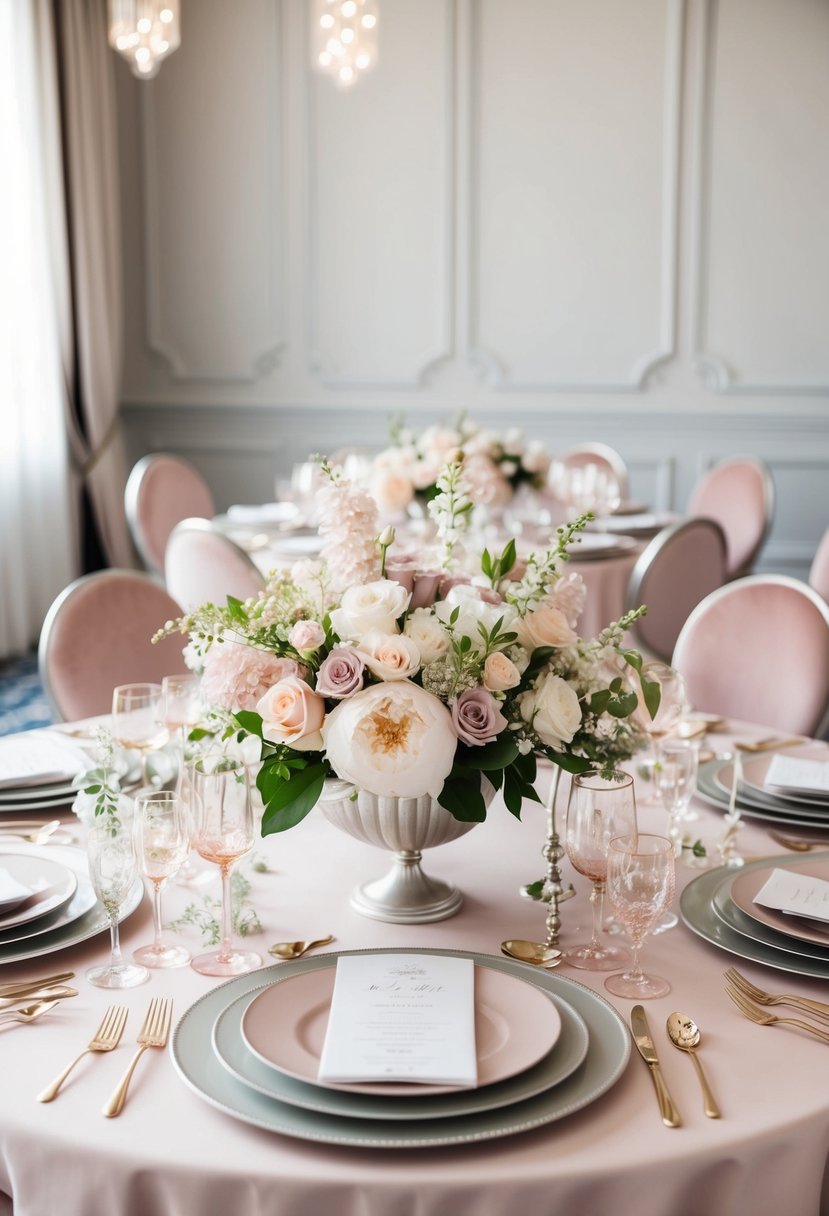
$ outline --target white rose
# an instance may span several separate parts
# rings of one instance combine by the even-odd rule
[[[429,664],[449,651],[450,643],[446,630],[430,608],[421,607],[409,613],[403,632],[411,638],[418,648],[423,664]]]
[[[418,646],[411,638],[404,635],[390,635],[377,632],[372,632],[365,635],[360,644],[359,651],[370,671],[381,680],[390,681],[408,679],[418,671],[421,663],[421,656]]]
[[[519,705],[522,718],[529,723],[542,742],[556,749],[572,740],[581,723],[581,711],[578,696],[569,684],[559,676],[548,675],[532,690],[519,698]]]
[[[544,478],[550,469],[551,458],[540,441],[534,440],[528,445],[527,450],[523,453],[521,462],[524,469],[530,474]]]
[[[502,621],[501,632],[512,631],[518,620],[517,610],[508,603],[490,604],[480,598],[479,590],[467,584],[459,584],[451,589],[445,600],[439,602],[434,605],[434,612],[443,622],[447,624],[455,636],[469,636],[473,649],[480,651],[484,645],[478,626],[479,621],[489,632],[500,618]],[[450,624],[450,618],[456,607],[459,611],[455,624]]]
[[[453,731],[450,713],[436,697],[408,681],[395,681],[370,686],[339,704],[326,718],[322,731],[328,760],[338,776],[360,788],[381,796],[418,797],[427,794],[437,798],[453,765],[457,740]]]
[[[342,641],[358,641],[369,632],[376,631],[387,634],[398,633],[397,620],[405,611],[411,595],[397,582],[385,579],[348,588],[343,595],[340,607],[330,613],[332,627]]]

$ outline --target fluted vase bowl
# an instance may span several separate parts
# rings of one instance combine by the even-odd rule
[[[384,876],[361,884],[352,893],[350,905],[362,915],[386,922],[406,924],[426,923],[451,917],[461,908],[463,894],[451,883],[427,876],[421,867],[422,851],[456,840],[471,830],[476,823],[458,821],[430,795],[409,798],[376,795],[338,779],[327,779],[317,806],[329,822],[351,836],[394,853],[392,866]],[[494,787],[483,778],[481,788],[487,807],[494,796]]]

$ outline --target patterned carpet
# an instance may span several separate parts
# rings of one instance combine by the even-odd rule
[[[54,720],[38,676],[36,655],[0,662],[0,736],[49,724]]]

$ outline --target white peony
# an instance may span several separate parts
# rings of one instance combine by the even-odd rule
[[[437,798],[453,765],[457,740],[453,730],[450,712],[436,697],[408,680],[372,685],[342,702],[326,717],[322,730],[328,760],[338,776],[360,788],[380,796],[417,797],[427,794]]]
[[[387,634],[398,633],[397,619],[406,611],[411,594],[393,580],[382,579],[348,588],[343,594],[340,607],[330,613],[331,624],[341,641],[359,641],[369,632],[376,631]]]
[[[409,612],[403,632],[417,645],[423,664],[430,664],[450,650],[450,641],[446,630],[430,608],[422,607]]]
[[[581,723],[581,710],[577,694],[565,680],[558,676],[549,674],[538,683],[535,688],[519,697],[519,705],[522,718],[529,723],[542,742],[556,749],[571,742]]]
[[[479,621],[489,632],[500,618],[502,621],[501,632],[512,631],[518,622],[518,614],[514,606],[504,602],[492,605],[481,598],[479,589],[467,584],[458,584],[450,590],[445,600],[438,602],[434,607],[434,612],[451,630],[456,637],[466,636],[470,638],[474,649],[481,651],[484,645],[478,626]],[[454,624],[450,624],[450,618],[457,607],[458,615]]]

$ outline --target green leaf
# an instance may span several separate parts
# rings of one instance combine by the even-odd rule
[[[210,737],[215,733],[211,731],[200,727],[194,727],[187,736],[188,741],[197,742],[206,737]]]
[[[460,763],[470,769],[487,772],[495,770],[504,769],[513,762],[518,754],[518,749],[515,743],[507,731],[503,731],[493,743],[487,744],[482,747],[474,747],[459,749],[460,755]]]
[[[228,613],[232,620],[246,623],[248,619],[242,601],[228,594],[227,599],[227,607]]]
[[[482,822],[486,820],[487,810],[476,775],[462,777],[450,775],[446,780],[437,801],[458,820],[462,822]]]
[[[617,697],[610,700],[607,707],[608,714],[616,718],[626,718],[636,710],[638,703],[638,699],[635,693],[629,693],[624,693]]]
[[[591,712],[599,716],[606,710],[611,699],[611,694],[609,689],[602,689],[593,694],[590,698],[588,703]]]
[[[100,784],[96,784],[85,787],[83,792],[90,795],[99,793],[102,788]]]
[[[262,836],[290,829],[300,822],[316,804],[322,791],[326,775],[326,768],[324,764],[310,765],[292,777],[290,781],[284,783],[274,796],[267,803],[262,822]]]
[[[541,900],[544,890],[545,880],[543,879],[527,884],[523,889],[527,897],[537,901]]]
[[[618,652],[627,664],[635,670],[641,675],[643,661],[642,656],[637,650],[628,650],[620,649]]]
[[[499,563],[500,567],[500,573],[502,576],[509,572],[515,564],[516,556],[516,547],[514,539],[510,539],[502,552]]]
[[[490,578],[492,574],[492,558],[487,548],[484,548],[481,557],[481,568],[483,574]]]
[[[506,807],[516,818],[520,819],[523,799],[523,784],[511,769],[506,769],[504,773],[504,785],[503,796]]]
[[[250,734],[255,735],[262,738],[262,728],[263,724],[261,716],[253,711],[245,710],[239,710],[234,716],[235,720],[239,726]]]
[[[641,678],[642,694],[647,709],[652,720],[655,718],[658,711],[661,699],[661,686],[658,681],[651,681]]]
[[[593,767],[593,763],[585,757],[576,756],[569,753],[562,753],[556,752],[551,748],[545,748],[544,753],[548,759],[559,766],[562,770],[572,774],[583,772]]]

